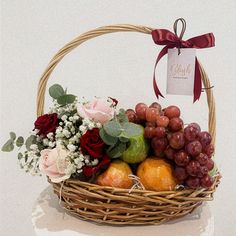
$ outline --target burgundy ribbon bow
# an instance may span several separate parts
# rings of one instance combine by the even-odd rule
[[[177,29],[175,29],[175,34],[165,29],[156,29],[152,31],[152,37],[155,43],[159,45],[166,45],[161,51],[158,56],[155,64],[153,78],[153,85],[156,96],[159,98],[159,96],[164,97],[161,93],[158,87],[156,82],[155,73],[156,67],[161,58],[166,54],[167,54],[169,48],[206,48],[215,46],[215,39],[213,33],[210,33],[194,37],[187,40],[186,41],[182,40],[182,38],[185,28],[183,29],[181,33],[180,37],[176,34]],[[201,93],[202,89],[201,76],[198,59],[196,58],[195,68],[194,89],[194,102],[200,98]],[[183,25],[185,23],[184,19],[180,18],[182,19],[177,19],[175,23],[175,28],[177,25],[178,20],[181,20]]]

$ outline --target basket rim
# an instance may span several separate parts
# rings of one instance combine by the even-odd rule
[[[94,190],[99,189],[107,191],[114,193],[127,193],[131,195],[134,194],[138,194],[159,195],[168,195],[175,194],[179,192],[186,192],[186,194],[189,194],[197,192],[213,191],[214,192],[216,188],[219,184],[222,177],[219,171],[218,170],[214,177],[214,181],[213,185],[209,188],[203,188],[201,187],[197,189],[185,188],[173,190],[165,191],[158,191],[142,189],[130,189],[120,188],[108,186],[102,186],[95,183],[91,183],[79,180],[80,179],[74,179],[70,178],[64,181],[59,183],[55,183],[53,182],[47,177],[48,182],[53,185],[61,187],[68,185],[73,186],[73,184],[78,184],[81,186],[89,188]]]

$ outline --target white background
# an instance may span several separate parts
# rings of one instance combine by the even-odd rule
[[[236,6],[235,1],[211,0],[207,1],[191,0],[146,1],[142,0],[105,1],[53,0],[1,0],[1,90],[0,105],[1,119],[0,142],[1,146],[8,137],[8,132],[14,130],[17,134],[26,136],[33,127],[33,123],[35,119],[35,104],[38,80],[50,59],[62,46],[83,32],[100,26],[119,23],[139,24],[159,28],[167,28],[171,30],[174,20],[179,17],[185,18],[187,22],[187,29],[184,39],[209,32],[214,32],[216,39],[216,48],[197,50],[198,58],[203,64],[214,86],[217,108],[217,144],[216,161],[224,177],[215,195],[215,200],[209,204],[215,221],[215,236],[230,236],[236,234],[235,224],[236,220],[235,207],[236,192],[235,188],[236,178],[236,158],[235,154],[236,124],[235,116],[236,112],[235,50]],[[50,78],[49,84],[59,83],[68,88],[72,93],[91,98],[95,95],[100,96],[112,96],[119,99],[122,107],[129,108],[141,101],[148,103],[156,100],[152,88],[152,73],[156,57],[161,48],[153,43],[149,35],[134,33],[117,33],[88,41],[62,60]],[[33,177],[29,176],[19,169],[16,159],[16,153],[1,153],[0,162],[0,200],[0,234],[5,236],[24,235],[34,235],[31,220],[31,212],[33,204],[39,195],[48,185],[45,178]],[[164,105],[175,103],[182,108],[182,116],[186,122],[195,121],[199,122],[203,128],[207,129],[207,107],[204,93],[200,101],[193,105],[191,97],[177,96],[168,96],[160,101]],[[158,83],[162,91],[165,92],[166,65],[164,58],[158,67]],[[47,95],[46,109],[50,106],[50,100]],[[185,235],[191,235],[190,231]]]

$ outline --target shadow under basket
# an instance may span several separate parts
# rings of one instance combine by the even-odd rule
[[[211,188],[205,189],[182,189],[174,191],[165,191],[159,192],[135,189],[132,190],[101,186],[73,179],[69,179],[62,183],[53,183],[49,181],[52,184],[54,191],[58,196],[65,209],[74,215],[82,219],[104,224],[123,225],[136,225],[159,224],[182,217],[190,213],[205,201],[213,200],[213,194],[220,181],[220,173],[216,173],[214,183]],[[53,70],[63,57],[84,42],[88,40],[104,34],[119,32],[136,32],[143,33],[150,36],[153,29],[149,27],[124,24],[126,25],[114,25],[101,27],[84,33],[67,44],[53,57],[43,74],[39,82],[37,98],[37,116],[44,114],[44,107],[45,93],[47,82]],[[208,122],[209,131],[212,137],[212,142],[214,145],[216,133],[215,104],[212,89],[205,89],[209,111]],[[205,88],[212,88],[206,73],[200,64],[201,77]]]

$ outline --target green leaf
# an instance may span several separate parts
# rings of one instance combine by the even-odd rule
[[[36,136],[34,135],[29,136],[26,140],[25,145],[27,150],[29,151],[30,150],[30,146],[33,144],[36,144]]]
[[[107,154],[112,158],[119,158],[123,153],[126,149],[126,145],[127,144],[123,143],[120,142],[119,144],[112,149],[111,150],[107,150]]]
[[[65,94],[65,92],[61,85],[57,84],[52,85],[49,89],[49,93],[52,98],[57,99]]]
[[[121,126],[117,121],[113,120],[111,121],[110,121],[104,124],[103,129],[104,127],[105,132],[109,135],[113,137],[117,137],[121,134],[122,130],[122,127]]]
[[[123,129],[123,131],[120,136],[120,137],[124,137],[130,139],[132,137],[139,136],[143,134],[144,132],[144,130],[142,126],[129,122],[127,122],[122,125]]]
[[[218,170],[217,166],[215,165],[217,164],[215,164],[213,169],[208,173],[210,176],[215,176],[217,174]]]
[[[117,137],[113,137],[109,135],[105,132],[104,128],[101,128],[99,132],[100,136],[104,142],[105,144],[109,145],[113,145],[117,143],[118,139]]]
[[[65,105],[70,104],[74,102],[76,98],[77,97],[71,94],[66,94],[64,95],[63,95],[57,98],[57,100],[58,104],[63,105]]]
[[[13,142],[15,142],[11,139],[9,139],[3,146],[1,150],[4,152],[11,152],[14,148]]]
[[[119,140],[124,143],[129,142],[129,138],[128,138],[121,136],[120,135]]]
[[[23,155],[20,151],[18,154],[18,159],[19,161],[22,157],[23,159]]]
[[[42,143],[36,142],[36,144],[38,147],[39,151],[40,151],[44,149],[45,149],[45,148]]]
[[[125,113],[125,110],[124,109],[120,109],[118,115],[115,117],[118,119],[119,123],[121,123],[128,122],[128,118]]]
[[[16,138],[16,134],[14,132],[10,132],[10,138],[14,141]]]
[[[16,145],[17,147],[21,147],[24,143],[24,138],[21,136],[19,136],[16,141]]]

